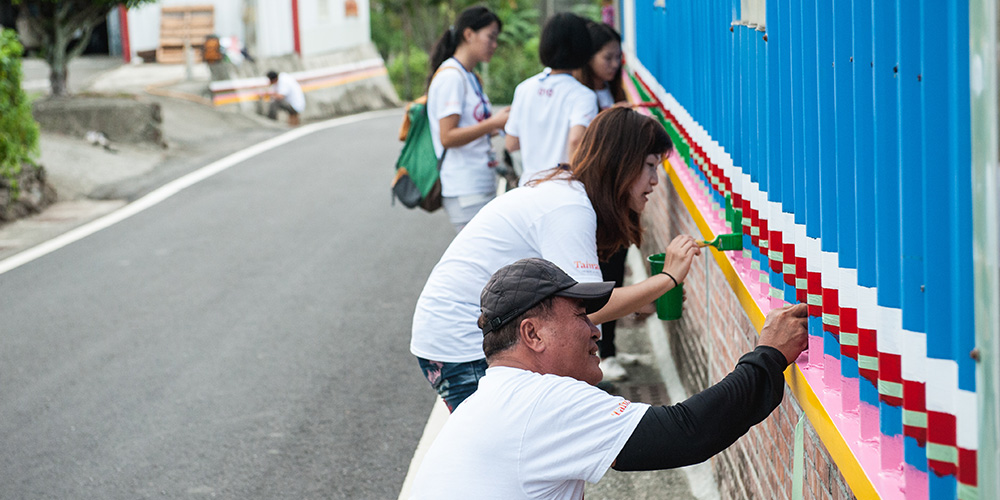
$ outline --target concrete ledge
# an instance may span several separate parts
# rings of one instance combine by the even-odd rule
[[[307,120],[317,120],[374,110],[399,107],[399,101],[390,81],[383,61],[372,43],[325,54],[302,57],[292,55],[257,60],[253,63],[245,62],[239,66],[221,62],[211,68],[213,81],[210,88],[214,105],[224,109],[237,109],[245,113],[258,114],[263,111],[259,98],[267,89],[269,84],[264,74],[269,70],[288,73],[298,80],[306,96],[306,109],[302,117]]]
[[[74,97],[42,99],[34,103],[33,114],[43,130],[83,138],[89,130],[101,132],[113,143],[149,143],[165,147],[162,129],[162,116],[159,104],[144,101],[133,96],[74,96]]]

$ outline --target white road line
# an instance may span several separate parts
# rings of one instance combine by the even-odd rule
[[[144,211],[156,205],[187,188],[253,157],[313,133],[370,119],[374,119],[399,114],[401,110],[393,109],[369,112],[315,123],[303,126],[225,157],[173,181],[153,191],[141,198],[105,216],[83,225],[45,242],[14,255],[0,262],[0,275],[39,258]]]
[[[440,397],[437,397],[428,420],[426,424],[421,438],[415,451],[409,467],[408,472],[399,495],[398,500],[408,500],[410,496],[410,492],[415,475],[419,468],[426,453],[450,415],[445,404]]]

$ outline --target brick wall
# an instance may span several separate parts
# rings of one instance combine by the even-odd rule
[[[695,393],[718,381],[731,371],[739,357],[756,345],[757,333],[718,265],[705,249],[685,280],[684,316],[679,320],[663,322],[682,381],[689,393]],[[731,447],[712,460],[722,499],[790,499],[792,495],[794,430],[802,411],[786,390],[784,400],[774,413]],[[660,184],[650,198],[643,216],[645,230],[642,255],[660,253],[677,234],[699,235],[698,228],[662,170]],[[844,500],[855,498],[810,423],[804,422],[804,458],[803,499],[808,500]]]

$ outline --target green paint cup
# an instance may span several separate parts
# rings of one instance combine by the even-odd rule
[[[683,297],[683,283],[679,283],[678,285],[667,292],[656,300],[657,315],[660,320],[673,320],[680,319],[682,315]],[[665,254],[660,253],[658,254],[650,255],[647,259],[650,264],[651,271],[651,275],[659,274],[663,269]]]

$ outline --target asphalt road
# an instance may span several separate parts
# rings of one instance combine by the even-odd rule
[[[443,213],[428,214],[390,206],[388,185],[399,144],[396,138],[400,113],[314,133],[262,154],[207,179],[134,216],[0,276],[0,498],[134,499],[138,498],[395,499],[435,398],[408,351],[410,317],[423,281],[454,234]]]

